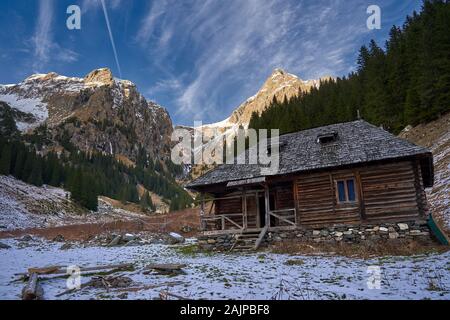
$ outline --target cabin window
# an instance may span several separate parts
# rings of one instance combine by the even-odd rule
[[[336,181],[337,191],[337,199],[339,203],[351,202],[355,202],[356,200],[355,185],[355,181],[352,177],[351,179],[346,179],[338,180]]]

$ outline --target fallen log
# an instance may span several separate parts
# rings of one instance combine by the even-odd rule
[[[163,287],[168,286],[166,287],[184,284],[185,282],[180,281],[176,281],[174,282],[169,282],[158,284],[150,285],[146,285],[138,287],[119,288],[117,289],[112,290],[109,292],[135,292],[139,291],[152,289],[160,287]]]
[[[40,274],[38,275],[47,274],[51,274],[57,272],[62,268],[64,267],[60,266],[48,266],[50,267],[38,268],[29,268],[28,270],[28,274]]]
[[[116,275],[118,276],[110,277],[106,277],[106,278],[102,276],[93,277],[92,279],[85,283],[80,285],[80,287],[78,288],[69,289],[58,294],[54,297],[59,297],[91,286],[96,288],[100,287],[104,287],[108,292],[110,287],[114,287],[124,285],[133,281],[129,278],[125,277],[121,275]],[[120,282],[114,281],[118,279],[119,279],[120,277],[121,282]]]
[[[182,269],[186,267],[188,265],[182,264],[153,264],[145,266],[147,270],[142,273],[147,274],[151,273],[150,269],[158,273],[168,275],[174,275],[181,274],[185,273]]]
[[[27,285],[23,288],[22,293],[22,300],[41,300],[43,297],[43,290],[39,283],[39,279],[38,274],[34,273],[32,273],[29,278]]]
[[[96,271],[91,271],[93,272],[87,271],[83,271],[78,274],[82,277],[97,276],[103,276],[110,275],[114,273],[119,272],[125,271],[128,269],[119,268],[115,269],[107,270],[109,269],[103,269]],[[41,281],[57,279],[61,279],[67,278],[71,276],[71,274],[55,274],[57,275],[53,275],[41,276],[40,279]]]
[[[67,274],[67,266],[50,266],[52,267],[36,268],[29,268],[28,271],[30,272],[22,273],[16,273],[15,276],[26,276],[32,273],[48,275],[49,274]],[[133,264],[118,264],[114,265],[109,265],[89,267],[80,267],[80,272],[89,271],[95,271],[109,269],[115,269],[130,270],[134,269]]]

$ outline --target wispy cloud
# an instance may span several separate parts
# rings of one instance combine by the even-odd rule
[[[65,63],[74,62],[78,60],[78,54],[74,51],[70,49],[64,48],[54,41],[54,36],[52,27],[54,16],[54,0],[40,0],[39,5],[38,18],[36,24],[34,34],[31,39],[31,43],[33,47],[33,58],[32,67],[34,72],[40,72],[52,60]]]
[[[168,80],[175,78],[180,82],[174,89],[172,81],[160,81],[148,92],[163,91],[174,95],[177,106],[177,114],[188,120],[202,115],[210,120],[217,120],[223,117],[224,108],[231,110],[247,97],[254,93],[274,68],[281,67],[304,78],[317,78],[324,75],[343,75],[352,68],[348,61],[349,53],[354,52],[356,40],[367,32],[364,19],[365,9],[363,0],[351,4],[351,11],[345,0],[324,1],[319,3],[303,0],[288,1],[270,0],[222,1],[200,1],[187,4],[182,1],[158,0],[150,6],[146,15],[142,20],[136,39],[140,44],[147,47],[160,65],[179,59],[183,59],[186,52],[195,53],[191,68],[175,74],[169,72]],[[227,97],[226,101],[234,101],[235,105],[224,105],[223,93],[232,91],[233,98]],[[355,17],[354,8],[360,8],[361,15]]]
[[[33,67],[35,70],[40,68],[44,64],[48,63],[50,52],[53,46],[52,32],[51,28],[53,19],[53,0],[43,0],[39,2],[39,9],[38,18],[34,35],[32,41],[34,48],[34,54],[35,60]]]

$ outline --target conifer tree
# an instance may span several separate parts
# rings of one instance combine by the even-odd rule
[[[10,174],[11,164],[11,156],[12,148],[10,144],[5,144],[2,149],[0,159],[0,174],[3,175],[8,175]]]

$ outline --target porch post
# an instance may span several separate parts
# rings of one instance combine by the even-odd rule
[[[260,210],[259,201],[259,195],[258,191],[256,191],[255,196],[256,205],[256,209],[257,215],[256,213],[257,228],[261,228]]]
[[[264,186],[265,192],[265,202],[266,220],[266,224],[270,229],[270,210],[269,193],[269,189],[268,185],[266,185]]]
[[[205,231],[206,229],[206,223],[204,219],[204,213],[205,215],[204,208],[204,195],[202,192],[200,195],[201,199],[200,214],[200,222],[201,230]]]
[[[246,191],[244,188],[243,193],[243,228],[246,229],[248,228],[247,221],[247,200]]]

